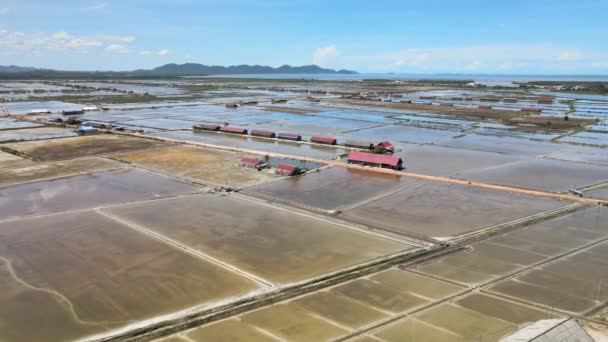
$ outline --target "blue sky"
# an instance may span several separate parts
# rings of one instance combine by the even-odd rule
[[[363,1],[269,0],[265,1],[225,0],[145,0],[55,1],[1,0],[0,5],[0,65],[11,64],[72,70],[128,70],[138,68],[149,68],[171,62],[179,63],[192,62],[217,65],[252,64],[279,66],[283,64],[302,65],[315,63],[325,67],[354,69],[363,72],[429,73],[568,74],[607,75],[608,71],[608,0],[567,0],[437,1]]]

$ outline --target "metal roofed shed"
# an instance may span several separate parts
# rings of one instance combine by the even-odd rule
[[[193,124],[193,129],[197,130],[214,131],[219,131],[221,127],[221,126],[214,124],[195,124],[194,126]]]
[[[384,168],[388,168],[396,170],[401,170],[403,162],[401,158],[397,156],[393,156],[387,155],[370,153],[355,151],[351,151],[348,155],[348,163],[358,164],[365,166],[371,166]]]
[[[221,127],[220,130],[222,132],[238,134],[242,134],[244,135],[248,134],[248,130],[244,128],[233,127],[223,126],[225,127]]]
[[[276,168],[278,173],[283,174],[281,175],[291,176],[299,174],[303,171],[298,167],[288,164],[280,163],[282,164],[278,164]]]
[[[353,140],[348,140],[342,144],[345,145],[343,146],[355,148],[368,150],[372,151],[374,148],[374,144],[370,142],[365,142]]]
[[[82,126],[78,128],[75,131],[77,134],[82,135],[92,134],[97,132],[97,130],[95,127],[89,126]]]
[[[301,141],[302,139],[301,135],[297,134],[285,133],[278,133],[277,136],[278,139],[296,141]]]
[[[88,126],[100,129],[110,129],[112,128],[112,124],[108,123],[96,122],[90,122],[86,121],[88,122],[82,122],[83,127],[84,126]]]
[[[521,329],[513,334],[500,340],[500,342],[526,342],[530,341],[539,342],[553,342],[557,341],[572,342],[594,342],[594,340],[578,323],[574,318],[562,318],[560,319],[548,319],[538,321]]]
[[[34,109],[29,111],[28,114],[47,114],[51,113],[51,111],[47,109]]]
[[[276,136],[276,134],[274,132],[261,130],[252,130],[251,133],[252,136],[264,137],[269,138],[275,138]]]
[[[315,143],[332,145],[336,145],[337,143],[337,139],[333,138],[326,137],[312,136],[310,139],[311,142]]]
[[[63,115],[77,115],[84,114],[84,110],[65,110],[61,113],[63,113]]]
[[[82,111],[95,111],[100,110],[100,108],[95,106],[84,106],[83,108],[82,106]]]

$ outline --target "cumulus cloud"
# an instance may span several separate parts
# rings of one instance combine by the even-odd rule
[[[450,72],[476,72],[491,73],[495,72],[524,73],[559,73],[580,72],[584,69],[599,68],[602,62],[608,59],[608,53],[604,51],[586,51],[546,45],[496,45],[487,45],[452,47],[418,48],[409,48],[397,51],[366,55],[350,55],[343,53],[334,53],[331,48],[317,49],[317,53],[321,56],[331,55],[332,67],[352,69],[367,72],[401,72],[406,73],[429,72],[435,73]]]
[[[581,59],[581,53],[577,51],[564,51],[559,54],[558,59],[559,61],[566,62],[577,61]]]
[[[5,55],[21,55],[26,56],[39,55],[50,52],[58,52],[68,54],[85,54],[92,48],[98,48],[104,45],[102,41],[93,37],[81,36],[77,36],[64,32],[57,32],[52,34],[38,33],[28,33],[17,31],[11,31],[4,29],[0,29],[0,54]]]
[[[131,35],[120,35],[98,34],[89,36],[79,35],[64,31],[60,31],[52,33],[31,33],[16,31],[10,31],[0,27],[0,55],[7,56],[37,56],[46,55],[52,53],[68,55],[84,55],[92,51],[102,51],[107,54],[132,54],[166,56],[170,53],[167,49],[156,50],[148,50],[138,48],[132,44],[137,38]]]
[[[109,42],[113,42],[130,43],[135,41],[137,37],[130,35],[123,36],[117,35],[109,35],[99,34],[95,36],[99,39],[102,40]]]
[[[335,45],[328,45],[330,46],[321,47],[317,48],[314,54],[313,59],[313,64],[322,66],[330,64],[336,58],[341,55]]]
[[[104,48],[104,52],[108,54],[125,54],[133,52],[129,49],[129,47],[124,45],[118,44],[110,44]]]
[[[0,8],[0,16],[4,16],[8,15],[10,11],[9,8]]]
[[[602,69],[607,69],[608,71],[608,62],[595,62],[591,63],[591,65],[593,68]]]
[[[83,8],[83,10],[88,11],[94,12],[98,11],[102,11],[106,9],[107,5],[107,3],[97,3],[99,4],[94,4],[90,6]]]

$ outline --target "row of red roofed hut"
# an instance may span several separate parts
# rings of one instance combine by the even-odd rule
[[[197,124],[193,125],[194,130],[217,131],[229,133],[246,135],[249,134],[253,136],[269,138],[274,138],[293,141],[302,141],[302,136],[298,134],[286,133],[276,133],[271,131],[259,130],[255,129],[250,132],[246,129],[242,128],[227,126],[223,126],[212,124]],[[309,140],[315,143],[333,145],[337,145],[337,139],[326,137],[314,136]]]
[[[303,141],[302,136],[298,134],[288,133],[277,133],[270,131],[254,129],[249,132],[248,129],[229,126],[223,126],[211,124],[196,124],[192,127],[196,130],[217,131],[236,134],[256,136],[256,137],[273,138],[284,140],[297,141]],[[344,146],[368,150],[375,153],[379,154],[394,153],[395,149],[394,145],[388,141],[384,141],[377,144],[370,143],[350,142],[348,141],[343,144]],[[337,139],[329,137],[316,136],[312,136],[309,142],[320,144],[333,145],[337,145],[338,143]]]

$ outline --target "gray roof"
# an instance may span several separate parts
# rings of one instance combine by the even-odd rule
[[[527,326],[507,337],[500,340],[500,342],[526,342],[530,341],[539,342],[553,342],[557,341],[564,342],[594,342],[594,339],[589,336],[573,318],[562,318],[560,319],[553,319],[541,320]]]

